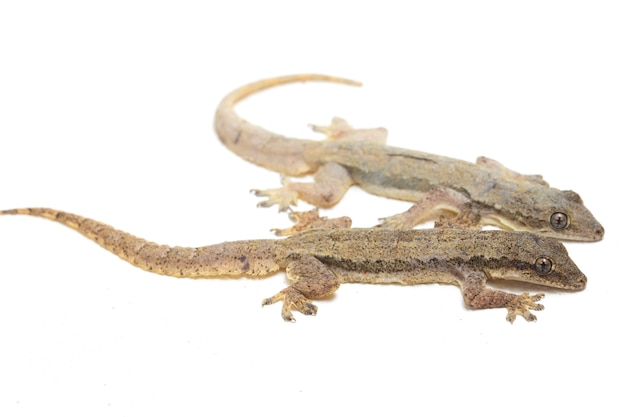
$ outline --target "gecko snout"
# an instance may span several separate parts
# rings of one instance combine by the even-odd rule
[[[596,240],[600,240],[603,238],[604,234],[604,229],[603,227],[599,225],[597,229],[595,231],[595,238]]]
[[[587,278],[584,274],[580,273],[577,273],[579,274],[575,274],[576,278],[570,282],[569,287],[574,290],[584,290],[586,287],[587,282]]]

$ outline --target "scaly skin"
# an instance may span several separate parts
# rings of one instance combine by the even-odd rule
[[[539,175],[523,175],[508,169],[496,161],[483,157],[472,163],[436,155],[384,145],[386,138],[386,129],[352,129],[344,120],[335,118],[329,127],[314,126],[314,130],[327,134],[330,140],[316,141],[291,138],[268,131],[241,118],[234,111],[234,104],[253,93],[280,84],[308,81],[325,81],[356,85],[360,83],[340,78],[315,74],[303,74],[263,80],[244,86],[227,95],[218,106],[215,117],[215,128],[219,138],[228,148],[248,161],[288,176],[314,175],[314,183],[287,182],[280,188],[255,192],[260,196],[268,198],[259,205],[264,206],[278,205],[281,210],[286,210],[300,199],[319,207],[330,207],[339,201],[350,186],[357,185],[370,193],[390,198],[416,202],[409,211],[384,219],[381,227],[395,229],[408,229],[418,224],[445,216],[458,225],[475,228],[489,224],[506,230],[526,231],[563,240],[596,241],[603,239],[604,230],[575,192],[551,188]]]
[[[263,305],[283,302],[282,315],[285,320],[294,321],[292,310],[313,316],[317,310],[310,300],[326,297],[334,293],[342,283],[394,284],[411,285],[426,283],[454,284],[461,288],[466,306],[476,309],[507,308],[507,320],[513,322],[518,315],[530,321],[537,319],[530,310],[542,310],[542,306],[536,302],[544,295],[514,294],[486,288],[488,278],[523,281],[568,290],[581,290],[585,288],[586,278],[568,256],[565,247],[557,240],[539,237],[530,233],[493,230],[481,231],[454,227],[404,231],[383,229],[318,228],[301,232],[284,239],[229,242],[196,248],[174,247],[149,242],[85,217],[47,208],[28,208],[0,211],[0,215],[28,215],[46,218],[72,228],[133,265],[152,272],[177,277],[200,278],[223,277],[265,277],[284,269],[293,284],[272,297],[265,299]]]

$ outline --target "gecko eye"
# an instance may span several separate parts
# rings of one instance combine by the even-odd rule
[[[554,212],[550,217],[550,224],[553,229],[558,230],[562,230],[566,228],[569,224],[569,220],[567,215],[565,213],[559,212]]]
[[[554,271],[555,265],[553,261],[549,258],[545,256],[541,256],[536,259],[534,264],[536,272],[540,275],[547,275]]]

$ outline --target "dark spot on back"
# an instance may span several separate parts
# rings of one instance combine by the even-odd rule
[[[250,265],[247,257],[246,256],[242,256],[237,259],[242,263],[242,271],[245,272],[249,270],[250,269]]]

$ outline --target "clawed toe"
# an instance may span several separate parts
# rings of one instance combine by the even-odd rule
[[[287,236],[313,229],[325,229],[350,228],[352,222],[349,217],[330,218],[322,217],[319,216],[319,211],[317,208],[312,210],[303,212],[298,212],[294,211],[290,212],[289,217],[295,224],[291,227],[286,229],[270,229],[278,236]]]
[[[294,322],[296,321],[292,313],[293,310],[297,311],[304,315],[313,316],[317,314],[317,307],[308,299],[295,289],[288,287],[272,297],[264,299],[262,302],[262,306],[270,305],[280,301],[284,302],[283,303],[281,314],[284,320],[290,322]]]
[[[263,190],[258,190],[254,189],[250,191],[258,197],[266,197],[266,200],[262,201],[257,204],[257,207],[262,207],[266,208],[274,205],[278,205],[280,213],[281,212],[287,211],[291,205],[297,205],[298,193],[290,190],[284,187],[282,188]]]
[[[408,223],[406,218],[401,214],[392,216],[378,219],[380,223],[376,227],[387,229],[396,230],[410,229],[412,227]]]
[[[529,311],[531,310],[538,311],[544,310],[544,305],[536,303],[544,297],[544,294],[529,295],[529,293],[524,293],[511,300],[506,306],[508,311],[506,319],[510,322],[513,323],[518,315],[529,321],[536,321],[537,317]]]

